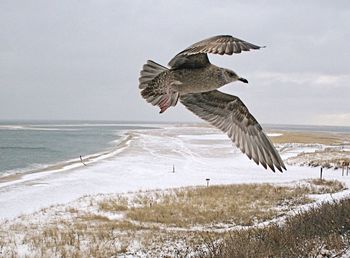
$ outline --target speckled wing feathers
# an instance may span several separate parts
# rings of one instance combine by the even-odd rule
[[[263,131],[260,125],[250,113],[247,108],[238,97],[227,94],[215,90],[209,92],[188,94],[181,96],[180,99],[181,103],[187,107],[192,112],[201,118],[207,121],[227,134],[229,137],[242,152],[246,154],[249,158],[254,160],[256,164],[260,164],[266,169],[268,165],[275,172],[275,167],[282,172],[282,169],[286,169],[284,164],[278,153],[269,139]]]
[[[234,53],[240,53],[243,51],[248,51],[252,49],[260,49],[261,47],[237,38],[235,38],[229,35],[221,35],[219,36],[215,36],[198,42],[192,45],[181,52],[174,57],[168,64],[171,68],[175,69],[184,67],[189,68],[201,67],[210,64],[209,60],[207,57],[207,53],[223,55],[225,54],[230,55]]]

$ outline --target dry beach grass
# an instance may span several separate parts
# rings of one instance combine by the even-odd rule
[[[350,199],[342,199],[344,200],[326,203],[302,212],[297,212],[293,217],[288,217],[283,225],[273,223],[262,228],[251,228],[237,231],[233,231],[227,234],[220,243],[212,241],[208,241],[209,252],[198,255],[198,257],[209,257],[213,258],[220,257],[228,257],[232,258],[239,257],[254,257],[258,258],[269,257],[349,257],[350,241],[350,221],[349,217],[350,211]]]
[[[345,133],[318,132],[292,131],[273,131],[273,133],[280,133],[281,135],[271,138],[273,142],[279,144],[286,143],[309,144],[319,144],[332,145],[341,144],[345,142],[349,142],[350,136],[349,134]]]
[[[184,257],[189,254],[196,255],[204,255],[203,250],[207,250],[206,256],[227,251],[223,249],[212,249],[219,239],[226,239],[227,232],[231,232],[231,236],[242,236],[236,240],[243,245],[244,235],[254,232],[255,226],[288,214],[290,210],[312,201],[308,194],[332,193],[344,189],[344,185],[336,181],[313,180],[287,186],[266,184],[251,184],[171,189],[164,191],[152,191],[133,193],[122,195],[102,195],[85,197],[77,202],[81,205],[56,206],[45,209],[33,215],[20,217],[13,221],[8,221],[1,224],[0,239],[0,253],[6,257],[16,257],[20,256],[33,257],[107,257],[130,254],[138,256],[158,257],[162,255]]]
[[[133,207],[125,214],[130,219],[142,222],[159,223],[170,226],[177,227],[188,227],[202,225],[213,225],[221,223],[236,225],[249,225],[270,219],[277,215],[280,212],[272,208],[283,205],[284,202],[288,202],[292,206],[310,201],[306,196],[308,189],[303,187],[297,188],[293,188],[273,186],[269,184],[253,184],[249,185],[214,186],[207,188],[190,188],[175,190],[171,193],[161,194],[154,199],[146,200],[144,205],[137,207]]]

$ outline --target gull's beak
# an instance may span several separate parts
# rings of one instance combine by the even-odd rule
[[[244,78],[240,77],[239,79],[238,77],[238,80],[244,83],[248,83],[248,80]]]

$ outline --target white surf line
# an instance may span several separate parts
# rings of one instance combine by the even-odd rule
[[[281,136],[284,134],[280,133],[267,133],[266,135],[270,137],[276,137]]]
[[[108,151],[96,153],[86,156],[85,159],[84,165],[81,163],[80,158],[76,158],[68,160],[62,163],[58,163],[49,165],[37,171],[35,170],[31,173],[30,171],[26,173],[26,172],[14,174],[12,175],[20,177],[16,179],[6,182],[0,183],[0,189],[3,189],[5,187],[21,183],[33,180],[36,180],[48,175],[59,172],[63,172],[86,166],[90,164],[94,164],[102,160],[110,158],[115,156],[126,149],[129,145],[132,139],[131,135],[127,131],[121,138],[114,151]],[[54,167],[56,166],[62,166],[58,169],[50,169],[50,167]],[[121,144],[125,144],[126,146],[120,147]],[[44,171],[48,168],[49,170]],[[12,176],[11,175],[6,176]]]

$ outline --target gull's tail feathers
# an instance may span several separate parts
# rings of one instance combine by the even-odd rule
[[[160,113],[162,113],[168,108],[177,104],[179,96],[179,92],[172,91],[171,85],[180,83],[176,81],[172,81],[170,77],[167,73],[169,69],[153,61],[148,60],[141,71],[139,81],[139,88],[141,92],[142,97],[148,102],[155,106],[160,106]]]

